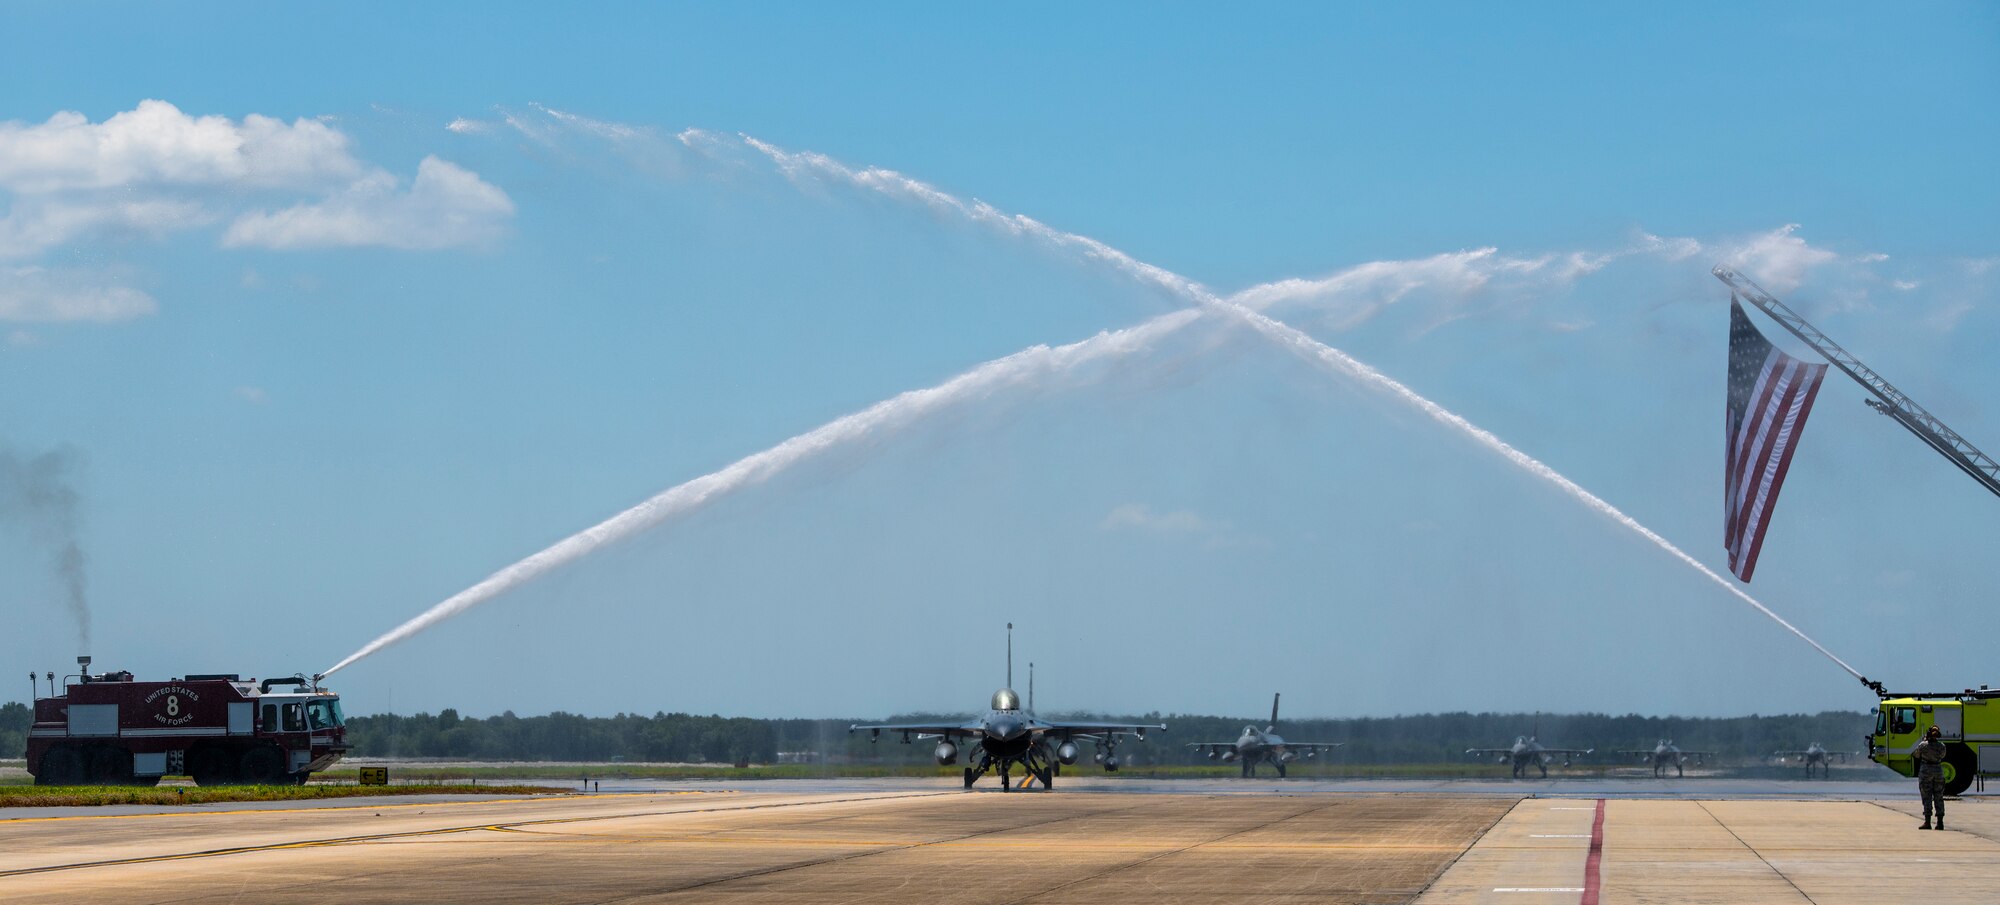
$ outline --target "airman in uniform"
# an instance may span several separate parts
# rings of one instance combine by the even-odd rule
[[[1916,763],[1919,789],[1923,804],[1924,822],[1920,828],[1943,830],[1945,780],[1942,767],[1946,752],[1939,727],[1933,725],[1929,729],[1924,739],[1912,749],[1912,756]],[[1935,827],[1931,819],[1934,806],[1936,815]]]

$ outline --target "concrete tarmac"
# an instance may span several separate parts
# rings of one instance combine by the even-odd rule
[[[1559,798],[1401,791],[1266,790],[1206,792],[1129,782],[1080,782],[1052,793],[963,792],[934,782],[766,783],[546,799],[303,803],[293,807],[125,814],[0,816],[0,901],[169,903],[223,901],[359,903],[425,901],[596,903],[657,901],[1010,903],[1061,902],[1401,903],[1406,902],[1873,902],[1927,899],[1982,901],[2000,886],[2000,804],[1975,798],[1951,803],[1952,831],[1918,831],[1910,798]]]

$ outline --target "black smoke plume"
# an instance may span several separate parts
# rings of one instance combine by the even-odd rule
[[[91,617],[87,594],[86,559],[78,538],[78,495],[70,481],[81,458],[75,450],[65,448],[27,457],[0,446],[0,522],[22,526],[35,543],[47,549],[52,570],[63,595],[63,603],[76,622],[80,652],[88,653],[91,633]]]

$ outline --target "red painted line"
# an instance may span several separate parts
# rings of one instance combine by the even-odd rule
[[[1585,867],[1583,890],[1579,905],[1598,905],[1600,885],[1600,866],[1603,844],[1603,832],[1606,804],[1605,799],[1597,799],[1590,845]]]

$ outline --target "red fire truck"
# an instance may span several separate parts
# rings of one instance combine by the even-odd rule
[[[248,784],[303,784],[311,773],[330,767],[348,749],[339,698],[303,676],[259,681],[230,674],[191,675],[166,681],[141,682],[125,671],[89,674],[90,657],[79,657],[80,675],[65,678],[66,694],[57,696],[51,675],[50,696],[35,699],[35,718],[27,743],[27,766],[39,785],[154,785],[164,775],[189,775],[199,785]]]

